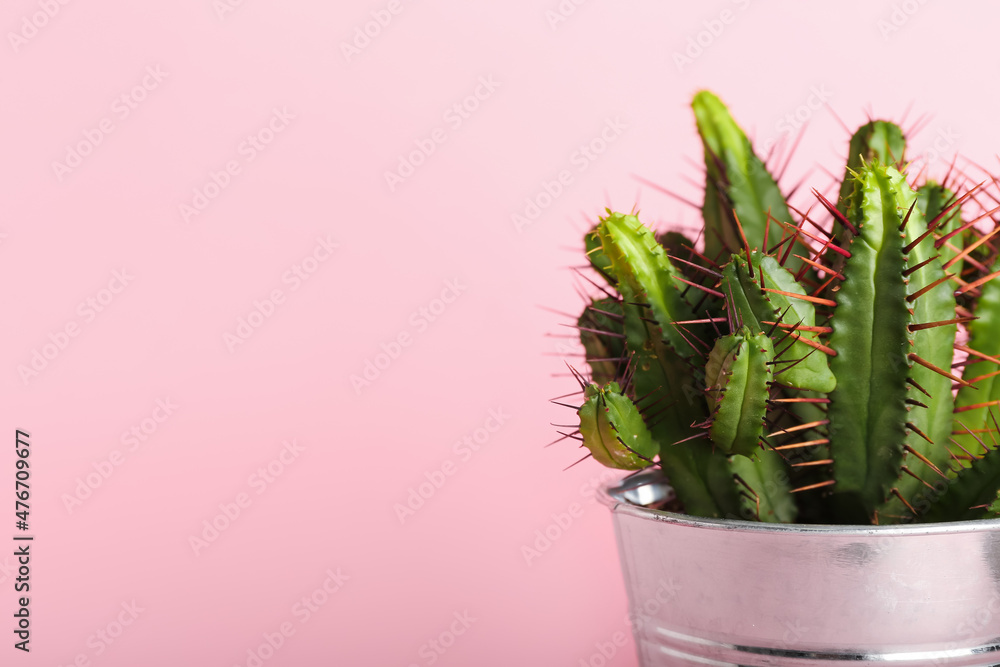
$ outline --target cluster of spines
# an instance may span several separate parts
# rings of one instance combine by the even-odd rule
[[[578,377],[589,406],[612,395],[626,396],[658,450],[653,456],[627,445],[646,436],[619,431],[616,441],[631,464],[663,465],[688,513],[776,521],[827,520],[845,523],[906,521],[946,517],[973,495],[979,505],[962,511],[985,517],[999,509],[1000,465],[991,410],[1000,397],[1000,289],[990,281],[996,274],[993,234],[977,232],[976,224],[996,211],[963,223],[961,205],[976,198],[977,188],[957,197],[947,179],[912,189],[901,170],[906,148],[902,130],[889,122],[871,121],[854,135],[842,194],[834,203],[814,189],[817,203],[832,216],[832,228],[787,205],[776,183],[721,103],[708,93],[700,93],[694,104],[706,159],[705,252],[675,233],[658,237],[634,217],[609,213],[585,239],[591,265],[608,283],[577,322],[592,371],[590,379]],[[957,348],[970,356],[962,378],[951,366],[958,326],[970,326],[972,341]],[[793,501],[796,495],[822,489],[832,498],[827,507]],[[987,381],[997,398],[973,394]],[[989,340],[999,349],[982,351],[977,339]],[[588,445],[586,435],[570,434]]]

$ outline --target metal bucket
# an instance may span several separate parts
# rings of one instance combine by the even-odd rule
[[[891,663],[900,667],[1000,665],[1000,520],[880,527],[787,525],[696,518],[641,506],[664,500],[672,491],[660,471],[643,471],[605,489],[602,497],[612,510],[629,602],[632,627],[642,667],[723,665],[788,666]]]

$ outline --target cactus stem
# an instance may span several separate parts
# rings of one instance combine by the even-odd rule
[[[834,480],[828,480],[826,481],[822,482],[801,487],[791,490],[790,493],[796,493],[831,486],[837,482]]]
[[[812,440],[779,446],[772,448],[776,451],[783,451],[793,449],[807,448],[830,443],[829,439],[815,439]]]
[[[925,294],[929,292],[941,284],[956,277],[955,274],[945,274],[945,276],[927,285],[913,294],[906,296],[906,301],[911,303]]]
[[[976,317],[960,317],[949,320],[919,324],[912,324],[908,325],[908,329],[910,332],[914,332],[939,327],[967,323],[979,319]]]
[[[946,474],[940,470],[937,466],[918,451],[907,444],[904,444],[903,449],[915,456],[932,470],[944,478],[944,479],[948,479]],[[911,423],[907,423],[907,427],[927,439],[925,435],[917,429]]]

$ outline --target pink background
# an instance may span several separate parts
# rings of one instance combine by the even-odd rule
[[[630,638],[624,647],[626,602],[609,515],[588,491],[606,472],[591,460],[564,472],[581,455],[569,442],[543,448],[573,413],[546,401],[575,389],[561,359],[576,350],[556,310],[576,313],[583,305],[568,267],[580,264],[581,231],[606,204],[624,210],[640,202],[646,222],[692,224],[695,212],[639,183],[634,174],[664,183],[696,200],[699,150],[688,102],[701,86],[716,90],[760,144],[793,139],[806,116],[810,127],[784,178],[786,188],[816,163],[839,173],[847,140],[831,109],[853,128],[864,121],[866,107],[891,118],[930,116],[911,146],[939,174],[954,151],[991,163],[998,146],[994,4],[985,2],[581,2],[303,2],[200,0],[164,3],[9,0],[0,12],[3,147],[0,288],[5,316],[2,368],[3,430],[32,433],[32,652],[13,650],[13,547],[0,547],[2,665],[252,665],[266,634],[281,647],[263,652],[264,665],[635,665]],[[13,448],[0,458],[4,546],[13,534]],[[511,220],[565,171],[561,192],[520,231]],[[384,174],[428,139],[436,150],[392,189]],[[342,51],[374,13],[392,20],[350,58]],[[196,549],[190,542],[214,519],[224,529]],[[399,510],[424,483],[424,505],[401,518]],[[557,538],[533,556],[526,552],[546,529]],[[467,119],[448,111],[479,91]],[[603,151],[590,162],[577,151],[590,142]],[[825,188],[831,178],[817,170],[808,183]],[[203,211],[184,213],[208,189]],[[699,40],[691,62],[674,58]],[[323,600],[305,617],[301,599]],[[382,365],[359,385],[368,362]],[[314,271],[297,284],[295,266]],[[455,442],[479,438],[478,452]],[[560,5],[575,10],[554,24]]]

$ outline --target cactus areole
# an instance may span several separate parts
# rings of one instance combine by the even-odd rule
[[[692,516],[788,523],[891,524],[997,518],[1000,514],[1000,285],[1000,227],[985,201],[999,199],[952,168],[940,183],[907,169],[905,132],[890,121],[870,121],[853,135],[842,180],[825,184],[796,209],[720,99],[702,90],[691,104],[704,150],[706,181],[702,213],[704,228],[697,243],[676,231],[652,230],[635,215],[607,211],[586,235],[585,248],[599,291],[577,321],[588,367],[573,370],[583,395],[578,430],[568,434],[603,465],[628,471],[660,467],[676,493],[677,509]]]

